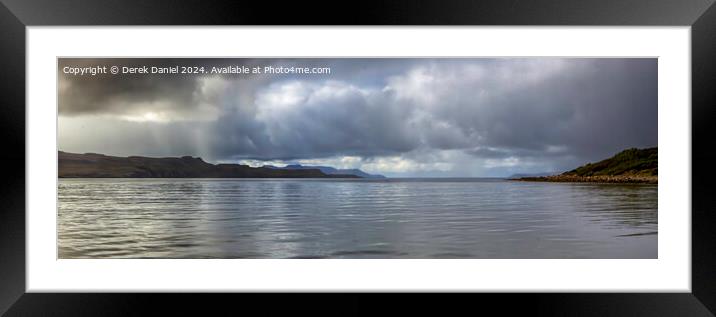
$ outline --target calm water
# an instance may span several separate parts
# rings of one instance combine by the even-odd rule
[[[534,183],[484,179],[341,180],[237,179],[59,179],[59,258],[657,258],[657,185]]]

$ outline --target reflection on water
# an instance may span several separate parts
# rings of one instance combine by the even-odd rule
[[[298,179],[59,179],[59,258],[657,258],[657,185],[582,184],[517,182],[491,179],[398,179],[378,180]]]

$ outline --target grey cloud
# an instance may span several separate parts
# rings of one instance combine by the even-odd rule
[[[567,169],[586,161],[601,159],[627,147],[655,146],[657,142],[657,59],[570,59],[548,58],[512,59],[476,59],[198,59],[60,60],[60,65],[129,63],[170,65],[192,63],[204,65],[268,65],[332,67],[331,75],[193,76],[158,77],[154,76],[84,78],[61,76],[60,105],[60,145],[95,152],[104,139],[112,138],[113,149],[107,154],[199,155],[216,160],[254,159],[259,160],[289,160],[357,156],[368,162],[374,158],[395,156],[408,157],[418,160],[435,160],[437,151],[460,151],[477,161],[494,162],[516,157],[533,165],[535,169]],[[127,122],[126,117],[161,111],[170,113],[167,122]],[[104,132],[88,135],[61,124],[80,121],[90,124],[102,122]],[[505,173],[515,169],[496,167],[494,173]],[[206,112],[214,113],[209,119],[202,117]]]

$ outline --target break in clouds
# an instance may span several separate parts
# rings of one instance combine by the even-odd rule
[[[200,156],[210,162],[239,162],[253,165],[297,163],[361,169],[390,176],[507,176],[512,174],[562,171],[605,158],[629,147],[657,146],[657,59],[574,58],[372,59],[59,59],[59,148],[64,151],[84,153],[91,152],[122,156]],[[154,74],[75,76],[61,72],[64,66],[80,67],[97,65],[152,66],[194,65],[208,67],[238,66],[257,67],[273,66],[330,67],[330,74],[246,74],[212,75]]]

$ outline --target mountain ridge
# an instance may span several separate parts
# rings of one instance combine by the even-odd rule
[[[290,164],[283,167],[278,167],[270,165],[263,166],[266,167],[275,169],[298,170],[313,169],[317,169],[321,171],[326,174],[333,175],[341,174],[346,175],[354,175],[363,178],[386,178],[385,176],[377,174],[370,174],[363,171],[359,169],[337,169],[333,167],[327,166],[307,166],[299,164]]]
[[[317,169],[308,169],[292,170],[274,169],[237,164],[211,164],[198,157],[187,156],[177,157],[163,157],[159,158],[138,156],[118,157],[95,153],[87,153],[81,154],[58,151],[58,178],[65,178],[361,178],[355,175],[333,174],[326,174]]]

